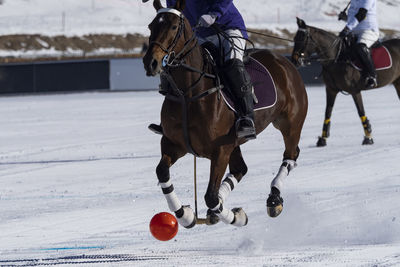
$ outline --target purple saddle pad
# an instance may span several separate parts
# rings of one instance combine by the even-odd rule
[[[254,91],[258,101],[254,106],[255,111],[262,109],[269,108],[275,105],[277,98],[276,87],[271,75],[265,66],[264,66],[259,62],[255,59],[250,56],[248,61],[245,63],[245,67],[251,78],[252,84],[254,88]],[[236,111],[234,102],[230,99],[228,95],[223,92],[222,94],[225,101],[228,106],[234,111]]]

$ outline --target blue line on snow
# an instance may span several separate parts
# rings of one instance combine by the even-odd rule
[[[48,251],[59,250],[71,250],[88,249],[103,249],[106,247],[104,246],[82,246],[80,247],[64,247],[48,248],[39,249],[42,250]]]

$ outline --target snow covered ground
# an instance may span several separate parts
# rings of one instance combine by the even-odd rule
[[[65,0],[61,1],[47,0],[3,0],[4,4],[0,5],[0,35],[15,34],[29,34],[81,36],[86,34],[101,33],[123,34],[130,33],[136,33],[149,34],[147,26],[155,16],[155,12],[152,6],[152,0],[145,4],[140,0]],[[312,25],[329,30],[339,31],[345,24],[337,21],[337,15],[347,4],[349,0],[288,0],[284,1],[264,0],[251,0],[251,4],[244,0],[235,0],[235,4],[242,13],[248,27],[267,29],[288,29],[293,32],[297,29],[295,17],[299,16]],[[400,0],[378,0],[379,23],[381,28],[398,30],[400,19],[398,15],[400,8]]]
[[[124,44],[124,36],[128,34],[141,34],[145,36],[149,35],[148,25],[156,15],[151,1],[144,3],[140,0],[65,0],[61,1],[47,0],[0,0],[0,36],[7,36],[0,41],[0,57],[30,58],[45,57],[62,57],[99,56],[133,53],[138,53],[142,50],[142,42],[139,37],[137,43]],[[264,0],[251,0],[251,4],[244,0],[234,0],[235,4],[241,12],[248,27],[254,29],[267,29],[273,31],[275,35],[288,38],[287,33],[294,33],[297,29],[296,16],[302,18],[310,25],[324,29],[338,32],[345,26],[344,22],[337,21],[337,15],[347,4],[349,0],[288,0],[284,1]],[[381,32],[381,39],[386,34],[399,37],[400,18],[397,14],[400,10],[400,0],[377,0],[378,18],[380,28],[387,30]],[[282,44],[277,46],[272,38],[265,38],[269,48],[282,49]],[[114,39],[94,38],[94,35],[113,34]],[[70,37],[68,40],[61,41],[56,36]],[[265,43],[254,42],[259,46],[267,47]],[[109,47],[111,42],[116,47]],[[164,6],[166,1],[162,0]]]
[[[30,265],[95,262],[99,265],[184,266],[400,266],[400,170],[398,165],[400,152],[400,103],[392,85],[384,88],[363,93],[365,106],[372,125],[375,145],[362,147],[363,131],[351,97],[339,94],[332,119],[331,137],[326,148],[317,148],[315,144],[321,131],[325,101],[324,87],[307,87],[310,105],[300,144],[301,152],[298,167],[289,175],[283,195],[285,201],[283,213],[277,218],[268,218],[265,206],[269,185],[281,162],[283,145],[280,133],[270,125],[257,139],[241,146],[249,171],[245,178],[234,190],[227,201],[229,207],[243,207],[249,217],[249,224],[241,229],[220,223],[214,226],[199,225],[191,229],[180,228],[176,238],[167,242],[156,241],[150,234],[148,224],[154,214],[169,209],[157,183],[155,168],[159,160],[159,137],[146,129],[149,122],[158,122],[162,97],[156,91],[138,92],[62,94],[0,97],[0,264]],[[184,203],[193,205],[193,157],[188,155],[171,168],[171,175],[176,191]],[[204,216],[206,209],[203,198],[207,185],[209,164],[207,160],[198,159],[199,213]]]

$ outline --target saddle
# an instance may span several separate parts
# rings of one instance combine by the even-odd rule
[[[258,101],[255,101],[254,110],[264,109],[272,107],[276,103],[277,99],[276,87],[272,77],[268,69],[254,58],[247,51],[245,53],[243,61],[247,72],[249,73],[254,90],[255,98]],[[205,42],[202,46],[209,55],[214,65],[215,73],[219,73],[217,74],[224,85],[228,84],[224,80],[224,75],[220,75],[224,62],[224,58],[221,54],[221,52],[213,43],[209,42]],[[236,112],[234,98],[230,92],[229,88],[225,87],[222,91],[222,95],[225,102],[230,109]]]
[[[378,40],[370,48],[372,57],[376,71],[388,69],[392,67],[392,58],[390,53],[388,49]],[[359,61],[354,54],[354,47],[356,44],[357,39],[355,35],[351,35],[344,39],[344,45],[340,53],[339,57],[339,61],[343,61],[348,62],[355,68],[359,71],[363,71],[363,66]]]

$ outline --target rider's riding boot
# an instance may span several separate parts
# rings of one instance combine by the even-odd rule
[[[237,137],[241,138],[243,137],[248,140],[256,138],[256,134],[254,120],[254,113],[253,106],[254,108],[252,87],[249,75],[245,69],[244,64],[241,60],[237,59],[232,59],[227,61],[223,69],[225,77],[226,82],[229,88],[235,99],[237,109],[238,119],[235,124],[236,131]]]
[[[150,130],[157,134],[163,135],[163,129],[161,125],[153,124],[153,123],[149,125],[148,128]]]
[[[366,45],[362,43],[358,43],[356,46],[356,51],[359,59],[364,67],[366,75],[365,82],[366,89],[371,89],[376,87],[377,85],[377,77],[374,64],[371,55],[370,50]]]

